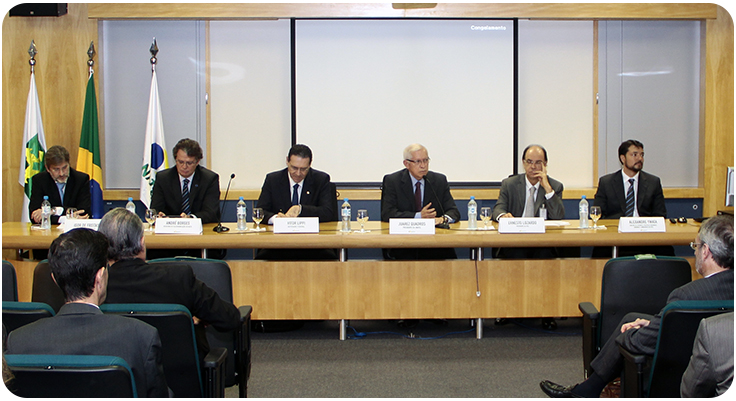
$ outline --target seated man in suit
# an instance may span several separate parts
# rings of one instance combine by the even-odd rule
[[[601,219],[618,219],[625,216],[634,217],[666,216],[667,212],[660,179],[655,176],[642,171],[644,159],[644,145],[639,141],[631,139],[620,144],[618,151],[619,160],[622,167],[619,171],[600,177],[594,201],[594,205],[601,207]],[[619,247],[619,256],[628,256],[645,253],[651,253],[668,256],[674,256],[674,248],[670,246],[656,246],[652,247]],[[593,257],[611,257],[611,248],[596,247],[593,252]]]
[[[66,302],[55,317],[42,319],[12,331],[7,338],[7,354],[109,355],[123,358],[131,368],[140,397],[168,397],[169,393],[162,365],[162,350],[158,332],[155,328],[139,320],[112,315],[103,315],[98,306],[105,301],[108,278],[107,260],[108,242],[104,235],[88,229],[73,229],[54,240],[49,249],[49,261],[54,279],[63,291]]]
[[[267,174],[256,206],[264,210],[264,220],[271,226],[274,220],[280,217],[318,217],[320,222],[337,221],[337,201],[335,189],[331,183],[329,174],[311,168],[312,158],[312,151],[308,146],[301,144],[291,146],[286,159],[286,168]],[[288,260],[310,260],[337,259],[337,254],[332,250],[281,250],[260,249],[255,259]]]
[[[44,159],[46,171],[40,172],[32,177],[32,190],[29,205],[29,215],[32,222],[40,224],[42,216],[41,204],[44,196],[47,196],[52,208],[51,224],[58,224],[58,220],[65,210],[72,207],[78,209],[77,218],[88,218],[87,212],[91,207],[91,200],[89,184],[89,175],[78,171],[70,167],[69,162],[70,156],[68,151],[63,147],[57,145],[49,148]]]
[[[682,377],[680,392],[683,398],[695,397],[700,398],[710,398],[719,396],[725,393],[731,386],[734,374],[734,312],[720,314],[704,319],[700,323],[693,347],[693,353],[688,366]]]
[[[669,295],[667,303],[682,300],[734,300],[734,222],[731,216],[717,216],[709,219],[703,223],[695,240],[691,245],[695,252],[695,270],[705,278],[693,281],[674,290]],[[596,357],[591,362],[591,367],[594,371],[585,381],[576,385],[565,387],[547,380],[541,381],[540,386],[547,395],[554,398],[587,397],[598,397],[606,385],[620,375],[623,367],[623,358],[619,351],[619,346],[635,354],[654,356],[661,319],[661,312],[654,316],[637,313],[628,313],[622,320],[619,326],[620,334],[610,337]]]
[[[109,239],[109,260],[113,263],[109,269],[109,278],[107,290],[107,303],[169,303],[182,305],[189,309],[194,318],[198,351],[201,361],[210,349],[205,334],[205,325],[211,325],[221,331],[235,330],[240,323],[238,310],[233,304],[223,301],[215,291],[196,278],[190,266],[184,263],[151,266],[145,262],[146,251],[143,225],[139,217],[123,208],[116,208],[105,214],[97,230]]]
[[[459,221],[460,213],[450,192],[450,188],[446,176],[440,173],[429,171],[429,163],[430,159],[426,148],[420,144],[412,144],[405,148],[403,154],[405,169],[384,176],[382,185],[381,206],[381,220],[387,222],[392,218],[429,218],[434,219],[436,225],[444,225]],[[389,260],[456,259],[456,254],[453,248],[426,249],[401,249],[383,249],[384,258]]]

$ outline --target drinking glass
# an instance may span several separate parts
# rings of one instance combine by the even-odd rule
[[[369,219],[368,211],[364,209],[361,209],[357,211],[357,220],[360,224],[361,226],[360,233],[371,232],[368,230],[364,230],[364,225]]]
[[[484,226],[484,230],[488,230],[489,229],[488,225],[491,219],[491,208],[489,207],[482,207],[480,211],[481,220],[483,221]]]
[[[260,227],[260,223],[263,219],[264,216],[262,208],[254,208],[252,214],[253,220],[256,224],[256,225],[255,231],[259,231],[263,230]]]
[[[146,209],[145,216],[146,221],[148,222],[149,226],[148,230],[153,232],[153,227],[157,217],[157,211],[154,209]]]
[[[601,207],[599,206],[592,206],[590,209],[590,216],[593,221],[594,221],[594,225],[593,229],[600,229],[597,225],[597,221],[600,219],[601,215]]]
[[[78,210],[75,208],[71,207],[67,209],[66,214],[66,218],[69,219],[74,219],[78,217],[77,214]]]

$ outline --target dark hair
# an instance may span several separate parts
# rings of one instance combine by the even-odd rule
[[[524,150],[522,154],[522,160],[525,160],[527,151],[532,147],[538,147],[543,151],[544,157],[544,161],[546,162],[548,161],[547,152],[545,148],[543,146],[535,144],[529,144]]]
[[[175,159],[179,150],[183,150],[188,157],[194,157],[198,161],[203,158],[203,152],[200,146],[197,141],[188,138],[184,138],[177,142],[173,149],[173,156]]]
[[[312,152],[310,148],[306,145],[300,144],[296,144],[291,147],[287,156],[287,160],[291,160],[290,159],[292,155],[303,158],[308,158],[311,166],[312,160]]]
[[[722,268],[733,269],[734,265],[734,221],[732,216],[721,215],[707,219],[702,225],[699,231],[700,240],[708,246],[715,262]]]
[[[644,148],[644,146],[640,141],[632,139],[630,139],[620,144],[619,149],[618,148],[619,162],[620,160],[620,156],[625,156],[631,146],[634,146],[638,148]]]
[[[108,259],[116,261],[136,257],[143,249],[141,242],[144,232],[141,220],[138,216],[124,208],[118,207],[105,214],[101,220],[97,230],[106,236],[109,242],[108,253]]]
[[[107,266],[107,259],[108,241],[104,234],[85,228],[77,228],[61,235],[53,241],[49,249],[49,263],[56,282],[63,292],[66,301],[73,301],[91,296],[94,289],[96,275],[100,268]]]
[[[44,157],[44,163],[46,167],[56,166],[65,162],[68,163],[70,158],[69,152],[63,147],[58,145],[54,145],[48,149]]]

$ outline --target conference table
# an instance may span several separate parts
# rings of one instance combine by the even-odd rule
[[[548,226],[543,234],[500,234],[495,223],[492,230],[469,230],[465,221],[451,225],[450,229],[436,229],[435,235],[417,234],[389,234],[389,223],[372,221],[365,224],[366,232],[360,234],[358,222],[352,222],[353,231],[345,233],[339,230],[340,222],[321,223],[319,234],[274,234],[270,225],[263,231],[236,231],[236,223],[222,223],[231,230],[219,233],[213,231],[214,224],[205,225],[200,235],[144,233],[148,249],[177,249],[184,248],[207,249],[260,249],[329,248],[340,250],[340,261],[289,261],[227,260],[233,276],[233,300],[236,305],[253,305],[253,320],[339,320],[340,338],[344,339],[347,321],[369,319],[469,319],[476,322],[476,337],[482,338],[482,318],[579,317],[578,302],[589,301],[599,306],[601,278],[606,259],[570,258],[535,260],[509,260],[485,258],[483,252],[487,248],[510,247],[565,247],[598,246],[611,247],[647,245],[686,245],[695,239],[700,224],[690,220],[686,223],[665,223],[666,233],[618,233],[618,220],[601,220],[597,223],[606,229],[580,229],[577,221],[567,220],[560,226]],[[362,248],[439,248],[471,248],[471,260],[407,261],[349,260],[350,249]],[[62,232],[55,227],[45,231],[31,228],[30,223],[6,222],[3,226],[2,249],[45,249]],[[20,301],[29,301],[35,261],[11,260],[17,269]]]

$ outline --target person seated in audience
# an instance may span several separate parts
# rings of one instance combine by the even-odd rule
[[[691,245],[695,252],[695,268],[704,278],[693,281],[674,290],[669,295],[667,303],[682,300],[734,300],[734,222],[731,216],[717,216],[708,219],[703,223],[695,240]],[[570,386],[563,386],[547,380],[541,381],[540,386],[544,393],[553,398],[598,397],[607,384],[620,375],[623,367],[623,358],[619,351],[620,346],[632,353],[653,356],[655,351],[661,319],[661,312],[654,316],[638,313],[630,313],[624,316],[619,325],[619,334],[611,336],[599,353],[591,362],[592,374],[584,382]]]
[[[169,392],[163,370],[161,344],[157,329],[139,320],[115,315],[103,315],[98,306],[105,301],[108,281],[108,242],[103,234],[87,229],[74,229],[60,236],[52,242],[49,251],[49,261],[54,279],[64,294],[66,302],[57,315],[21,327],[9,333],[7,340],[7,354],[105,355],[119,357],[125,360],[132,370],[139,396],[146,397],[169,397]]]
[[[693,347],[693,352],[688,366],[682,377],[680,392],[683,398],[689,397],[708,398],[716,397],[725,393],[731,386],[734,374],[734,312],[720,314],[704,319],[700,323]]]
[[[194,318],[198,352],[202,362],[209,351],[209,344],[205,335],[205,325],[211,325],[222,332],[236,329],[240,323],[239,312],[233,304],[223,301],[215,291],[196,278],[190,266],[184,263],[172,263],[164,265],[148,265],[145,260],[146,251],[143,226],[140,217],[123,208],[115,208],[106,214],[101,220],[98,230],[109,239],[109,259],[112,264],[109,269],[109,280],[107,288],[107,303],[164,303],[179,304],[188,308]]]

